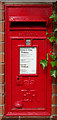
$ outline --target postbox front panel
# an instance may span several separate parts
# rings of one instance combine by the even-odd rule
[[[5,112],[6,116],[20,116],[18,115],[23,116],[27,115],[31,116],[40,115],[48,115],[48,117],[51,113],[51,80],[49,71],[50,70],[50,65],[48,65],[48,68],[49,70],[46,69],[43,71],[42,67],[40,64],[40,60],[42,59],[46,59],[46,54],[51,50],[49,41],[47,40],[46,31],[47,30],[50,31],[51,31],[51,27],[50,26],[49,30],[48,29],[47,25],[47,21],[43,22],[44,21],[40,22],[38,20],[37,24],[37,26],[35,22],[28,22],[26,21],[25,23],[17,21],[18,22],[12,21],[14,22],[10,21],[10,22],[7,21],[6,25],[8,25],[9,30],[6,30],[7,37],[4,38],[6,38],[5,45],[6,55],[5,59],[6,67],[5,66],[6,81],[5,92],[6,90],[5,99],[5,107],[6,111]],[[8,20],[10,17],[9,15]],[[33,18],[32,19],[33,21]]]
[[[44,73],[42,76],[41,73],[41,69],[39,64],[41,56],[44,57],[45,53],[43,52],[46,51],[44,45],[45,47],[45,43],[44,41],[46,40],[41,40],[41,45],[39,42],[40,40],[35,40],[31,39],[32,43],[32,46],[28,46],[24,45],[25,40],[19,39],[21,40],[12,40],[12,107],[14,108],[29,109],[33,108],[31,109],[45,109],[45,103],[46,95],[45,93],[46,89],[45,85],[46,87],[46,79]],[[39,55],[39,48],[41,52],[40,52],[41,54]],[[13,62],[14,60],[14,64]],[[32,60],[32,64],[31,62]]]

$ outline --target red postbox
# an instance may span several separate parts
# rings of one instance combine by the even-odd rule
[[[52,13],[52,5],[5,5],[5,115],[8,116],[41,116],[39,115],[46,116],[44,115],[49,116],[51,115],[51,79],[49,71],[50,69],[50,65],[48,65],[48,69],[46,69],[43,71],[41,64],[40,66],[40,61],[41,59],[45,59],[46,57],[47,52],[50,52],[51,48],[50,47],[50,43],[47,39],[46,32],[47,30],[49,34],[52,30],[52,22],[53,21],[49,20],[49,17]]]

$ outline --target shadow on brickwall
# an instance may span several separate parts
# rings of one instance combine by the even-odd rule
[[[35,118],[31,117],[33,118],[21,118],[20,120],[51,120],[48,118]],[[14,117],[10,118],[12,117],[6,117],[8,118],[3,118],[0,120],[19,120],[19,118],[20,117]],[[54,118],[50,119],[53,120],[57,120]]]
[[[2,120],[19,120],[19,117],[14,118],[13,116],[13,118],[9,117],[5,118],[0,119]]]

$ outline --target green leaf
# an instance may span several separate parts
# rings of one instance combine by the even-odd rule
[[[48,35],[48,32],[46,30],[46,35]]]
[[[57,14],[55,14],[54,19],[55,22],[57,22]]]
[[[53,14],[55,14],[55,11],[52,11]]]
[[[57,40],[55,42],[57,45]]]
[[[56,10],[56,5],[54,5],[53,6]]]
[[[49,56],[53,59],[56,59],[57,56],[55,55],[51,55]]]
[[[56,27],[54,31],[57,31],[57,29]]]
[[[57,58],[55,61],[51,61],[50,63],[52,67],[57,66]]]
[[[55,42],[57,45],[57,38],[56,36],[54,40]]]
[[[53,68],[55,65],[55,61],[51,61],[50,63]]]
[[[46,66],[47,68],[48,61],[43,59],[40,61],[40,64],[42,64],[43,70]]]
[[[55,31],[55,36],[57,39],[57,31]]]
[[[53,33],[50,33],[50,37],[52,34]]]
[[[50,70],[51,77],[52,75],[55,79],[57,75],[57,68],[56,70],[54,69],[52,70]]]
[[[48,52],[47,54],[47,61],[48,59]]]
[[[55,31],[56,33],[57,29],[57,26],[56,24],[54,32]]]
[[[46,38],[49,39],[51,43],[55,40],[55,37],[53,36],[49,37]]]
[[[54,17],[53,13],[49,18],[54,18]]]
[[[47,39],[50,39],[50,37],[47,37]]]
[[[57,15],[54,10],[53,13],[49,18],[53,18],[56,23],[57,21]]]

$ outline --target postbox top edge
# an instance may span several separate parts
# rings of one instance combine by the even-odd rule
[[[11,4],[6,4],[5,7],[52,7],[52,4],[13,4],[15,5]]]

